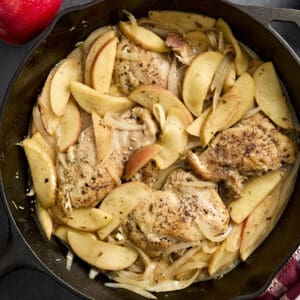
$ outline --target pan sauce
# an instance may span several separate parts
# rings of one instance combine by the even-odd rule
[[[289,137],[294,135],[290,112],[283,117],[266,110],[265,99],[269,91],[257,90],[266,69],[272,73],[271,63],[264,65],[259,58],[250,56],[228,31],[222,21],[196,15],[176,15],[151,12],[148,19],[141,19],[137,25],[133,17],[129,16],[131,23],[99,29],[73,51],[66,60],[57,65],[53,78],[49,76],[37,103],[33,120],[32,137],[22,142],[30,164],[37,201],[40,220],[49,238],[52,232],[67,243],[76,254],[125,287],[150,297],[147,291],[163,291],[183,288],[195,281],[218,276],[230,270],[240,258],[245,260],[272,229],[287,201],[282,195],[282,182],[293,176],[296,168],[296,147]],[[114,251],[121,256],[117,267],[107,258],[105,264],[94,257],[87,259],[87,252],[77,241],[81,239],[105,255],[106,251]],[[34,160],[42,161],[49,174],[40,173],[35,167]],[[124,189],[135,199],[130,206],[117,202],[126,199]],[[229,157],[231,147],[239,141],[238,154]],[[54,91],[63,89],[61,81],[72,91],[55,95]],[[127,181],[143,181],[147,186],[133,183],[123,184]],[[110,196],[109,190],[118,191],[117,196]],[[67,99],[66,107],[61,108],[62,99]],[[152,35],[141,27],[161,35]],[[53,83],[54,75],[57,79],[59,86]],[[91,206],[100,207],[96,212]],[[93,239],[101,239],[105,243],[98,242]],[[68,122],[70,114],[72,122]]]

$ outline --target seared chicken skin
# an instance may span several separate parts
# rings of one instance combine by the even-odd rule
[[[139,148],[148,144],[155,143],[158,129],[156,124],[148,110],[140,107],[137,107],[120,115],[118,119],[133,124],[144,124],[144,130],[114,130],[113,137],[112,149],[111,153],[107,159],[99,163],[97,159],[94,133],[92,127],[88,127],[82,131],[77,144],[69,148],[68,153],[59,153],[57,157],[58,189],[57,203],[65,214],[68,214],[72,208],[96,206],[116,185],[118,179],[122,176],[125,163],[133,152]]]
[[[294,143],[285,135],[278,131],[275,127],[266,117],[259,113],[241,122],[237,126],[225,130],[218,134],[204,152],[193,153],[189,152],[187,156],[188,161],[195,172],[203,179],[215,182],[224,181],[234,195],[239,195],[243,187],[243,182],[248,176],[255,175],[259,175],[265,172],[278,169],[284,164],[293,164],[295,161],[296,149]]]
[[[136,208],[131,212],[124,222],[123,227],[129,239],[131,240],[152,257],[160,256],[164,250],[175,243],[187,241],[200,241],[204,239],[208,236],[217,239],[221,237],[228,230],[229,216],[228,212],[217,192],[214,186],[210,186],[204,187],[200,185],[198,179],[188,172],[179,169],[170,175],[162,191],[155,190],[140,201]]]
[[[168,59],[167,55],[154,52],[147,50],[133,44],[124,37],[118,45],[116,63],[115,61],[114,79],[121,92],[127,95],[137,86],[143,84],[154,84],[166,88],[167,84],[167,79],[170,67],[170,63]]]

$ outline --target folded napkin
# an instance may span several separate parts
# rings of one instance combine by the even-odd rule
[[[281,270],[278,272],[268,288],[264,293],[256,299],[263,300],[273,300],[277,299],[284,300],[300,300],[300,245],[292,256]]]

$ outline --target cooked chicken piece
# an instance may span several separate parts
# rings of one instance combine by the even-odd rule
[[[160,256],[165,249],[176,243],[187,241],[199,241],[204,239],[208,236],[215,238],[222,236],[228,230],[229,215],[227,210],[213,185],[204,187],[200,181],[190,173],[180,169],[172,173],[169,177],[162,191],[155,190],[140,201],[138,205],[129,215],[123,223],[123,227],[128,237],[135,243],[151,256]]]
[[[57,202],[65,214],[69,214],[72,208],[96,206],[116,185],[123,172],[125,163],[133,152],[139,148],[156,142],[156,137],[158,130],[157,126],[148,110],[140,107],[137,107],[120,115],[118,119],[133,124],[145,124],[145,130],[114,130],[112,149],[110,156],[104,161],[98,163],[97,159],[94,132],[91,126],[86,128],[81,134],[77,144],[69,148],[68,153],[59,153],[57,159],[58,185],[58,193]]]
[[[147,50],[135,45],[127,40],[124,37],[118,45],[117,52],[117,58],[115,64],[114,79],[121,92],[127,95],[136,87],[141,84],[154,84],[166,88],[167,84],[167,79],[170,66],[170,63],[166,54],[157,53]]]
[[[295,162],[296,149],[294,143],[286,136],[279,132],[271,122],[263,115],[259,113],[241,122],[237,126],[225,130],[217,135],[205,151],[196,153],[188,152],[187,157],[190,164],[195,172],[203,179],[216,182],[223,181],[234,195],[238,196],[243,188],[243,181],[251,175],[260,175],[265,172],[278,169],[284,164],[291,164]]]

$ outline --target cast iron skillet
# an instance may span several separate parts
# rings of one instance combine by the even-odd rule
[[[36,100],[37,95],[51,67],[73,49],[76,42],[83,40],[93,29],[106,24],[115,24],[122,16],[122,9],[125,8],[138,17],[143,16],[151,9],[159,9],[180,10],[203,13],[214,17],[221,17],[228,21],[239,38],[254,49],[265,60],[273,60],[278,72],[286,87],[296,112],[300,113],[300,60],[287,44],[270,26],[270,20],[291,20],[300,25],[300,11],[265,8],[236,7],[219,0],[186,0],[182,1],[170,0],[105,0],[95,1],[90,5],[63,9],[49,30],[42,35],[20,68],[11,84],[1,112],[0,127],[0,173],[2,198],[10,219],[10,237],[4,254],[0,261],[0,276],[19,267],[26,267],[38,269],[55,278],[61,284],[69,288],[77,295],[99,299],[140,299],[140,297],[127,291],[105,288],[104,283],[108,279],[101,275],[94,281],[89,280],[87,275],[89,268],[86,264],[76,259],[71,272],[65,270],[65,258],[66,250],[54,237],[49,243],[43,239],[33,218],[31,199],[26,194],[28,183],[28,168],[23,151],[17,144],[26,136],[30,120],[32,107]],[[168,299],[228,299],[232,298],[249,299],[259,294],[267,285],[272,277],[296,247],[300,240],[300,233],[298,223],[298,213],[300,209],[300,201],[296,199],[300,192],[300,183],[298,178],[295,190],[283,216],[271,234],[266,240],[246,262],[242,263],[233,271],[221,279],[196,284],[182,291],[168,293]],[[165,299],[165,294],[159,294],[158,299]],[[15,209],[22,205],[25,209]]]

